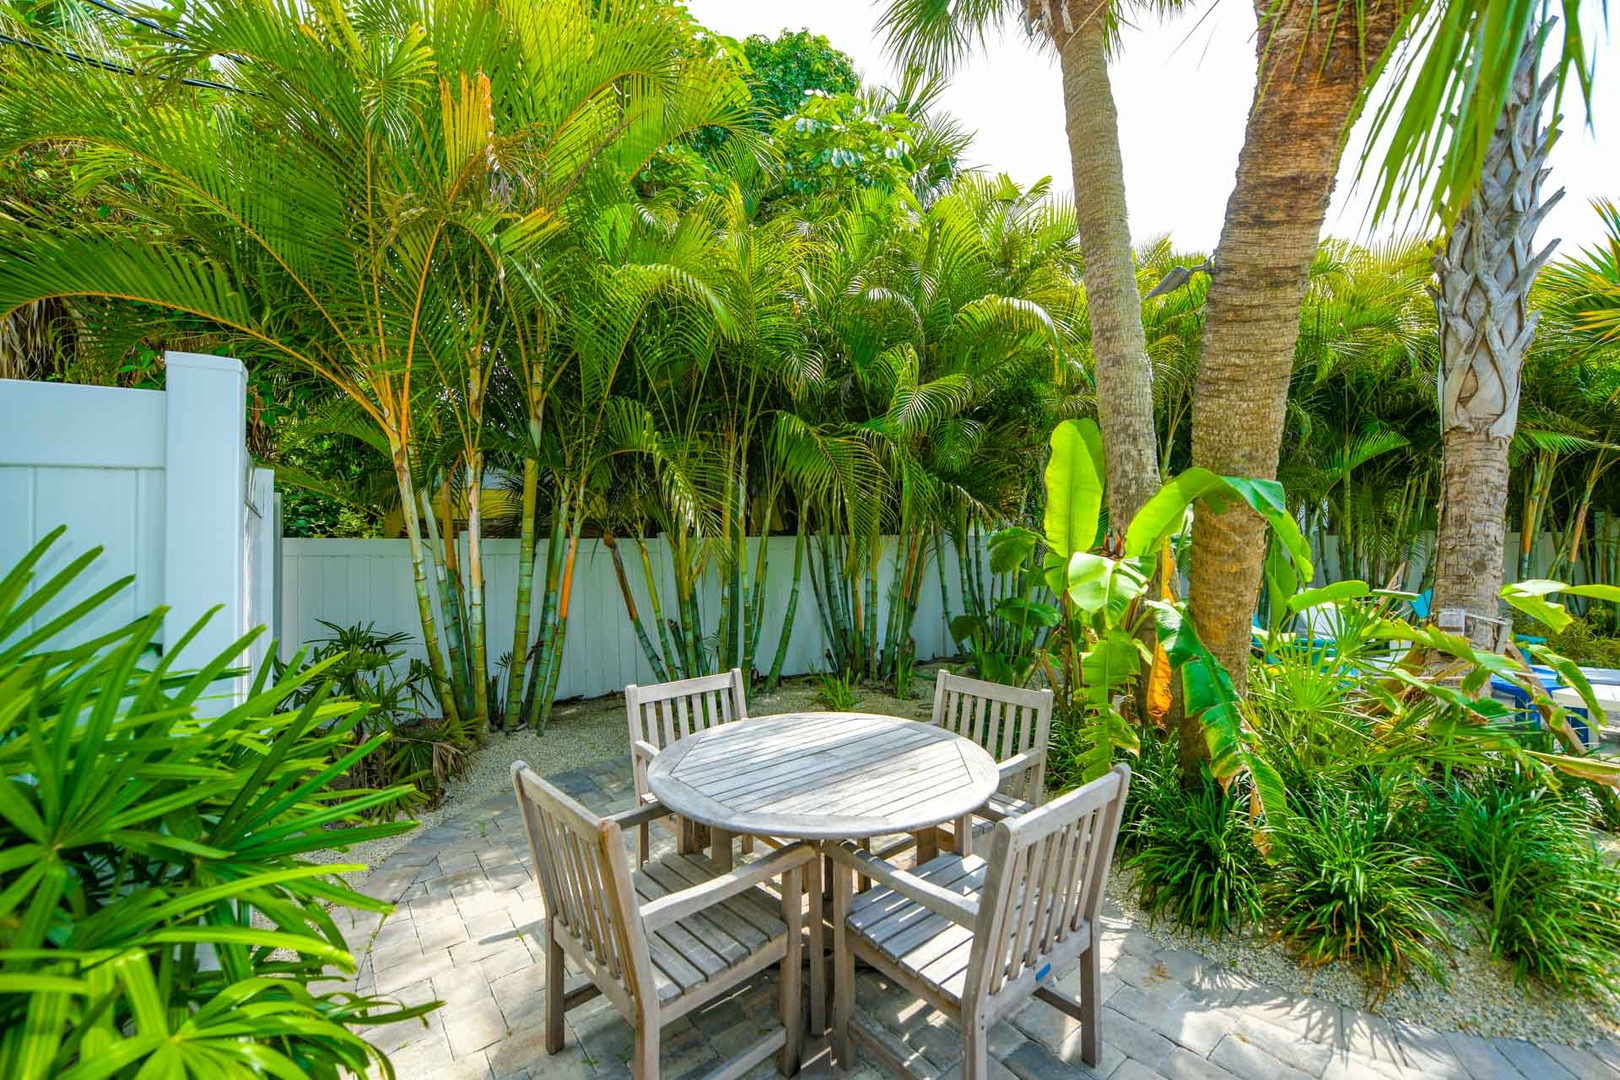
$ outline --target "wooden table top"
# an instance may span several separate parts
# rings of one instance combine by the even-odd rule
[[[977,744],[929,723],[873,714],[828,712],[773,715],[720,725],[686,737],[659,753],[648,767],[647,782],[653,794],[674,812],[707,825],[737,833],[808,839],[852,839],[922,830],[965,815],[983,805],[998,787],[999,773],[995,760]]]

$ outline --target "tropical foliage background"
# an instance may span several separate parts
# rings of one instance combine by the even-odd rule
[[[244,809],[210,786],[270,758],[333,820],[388,816],[415,798],[397,779],[436,793],[491,730],[545,729],[559,682],[579,540],[596,536],[613,554],[629,624],[659,679],[740,667],[766,688],[782,677],[783,650],[763,652],[766,580],[813,598],[829,643],[829,687],[881,681],[906,697],[916,665],[911,627],[924,581],[954,571],[965,608],[950,624],[966,670],[1058,692],[1056,780],[1074,783],[1134,754],[1144,776],[1126,847],[1138,894],[1150,909],[1212,933],[1263,923],[1307,962],[1361,964],[1376,994],[1414,971],[1443,980],[1456,917],[1478,915],[1490,949],[1518,972],[1600,997],[1614,993],[1615,872],[1591,848],[1590,829],[1615,827],[1614,770],[1592,758],[1521,657],[1483,652],[1420,621],[1410,603],[1429,583],[1442,461],[1432,235],[1366,245],[1308,237],[1304,291],[1292,350],[1275,481],[1199,467],[1193,437],[1206,318],[1229,319],[1197,253],[1160,238],[1133,251],[1124,286],[1140,311],[1157,465],[1121,513],[1108,411],[1113,375],[1093,325],[1097,256],[1081,217],[1049,184],[964,170],[969,135],[937,107],[939,83],[915,70],[896,88],[863,85],[844,54],[807,33],[735,41],[706,31],[676,4],[601,2],[280,5],[237,0],[154,18],[61,2],[0,5],[0,316],[0,376],[161,386],[163,349],[219,350],[250,366],[252,452],[277,470],[292,535],[407,537],[427,661],[402,673],[393,640],[335,626],[310,665],[262,673],[250,713],[216,726],[161,708],[156,718],[230,761],[180,792],[115,773],[156,812],[209,823],[157,830],[113,814],[75,874],[96,885],[88,908],[43,869],[4,883],[19,972],[0,1009],[50,1009],[68,1043],[0,1042],[34,1064],[67,1062],[119,1024],[144,1030],[144,983],[104,971],[154,969],[189,1025],[232,983],[345,962],[316,900],[343,900],[283,842],[251,898],[217,883],[113,866],[104,843],[138,844],[153,864],[189,852],[188,874],[232,853],[216,832]],[[1607,245],[1564,255],[1541,272],[1512,448],[1508,525],[1523,537],[1517,571],[1600,586],[1564,596],[1578,620],[1530,592],[1511,599],[1554,638],[1530,654],[1584,688],[1575,665],[1614,656],[1620,477],[1620,209],[1602,203]],[[1261,647],[1223,667],[1177,596],[1193,507],[1262,522]],[[71,701],[75,679],[113,679],[138,706],[102,735],[133,731],[172,679],[139,667],[140,630],[104,655],[10,647],[0,624],[0,658],[49,702]],[[496,535],[520,540],[514,639],[488,637],[482,541]],[[263,990],[311,1023],[364,1023],[378,1003],[333,1002],[276,985]],[[0,716],[18,728],[0,747],[36,753],[78,713],[55,705]],[[321,1046],[267,1031],[275,1053],[363,1062],[342,1034],[313,1026]],[[151,904],[120,938],[75,937],[96,915]],[[199,919],[229,959],[223,976],[194,962]],[[43,844],[38,811],[10,806],[17,845]],[[792,535],[792,563],[767,563],[749,537]],[[1516,685],[1529,708],[1515,712],[1486,693],[1492,676]],[[1330,649],[1293,624],[1310,611],[1337,627]],[[656,536],[675,560],[672,590],[647,557]],[[269,915],[294,943],[247,927],[249,907]],[[279,946],[296,949],[298,970],[259,971]],[[1246,627],[1255,596],[1217,598]],[[369,710],[325,704],[324,678]],[[90,994],[112,994],[109,1014],[74,1013]]]

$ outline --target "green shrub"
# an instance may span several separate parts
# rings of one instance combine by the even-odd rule
[[[828,709],[837,712],[845,712],[853,710],[860,702],[856,680],[848,673],[826,673],[821,676],[822,686],[819,697]]]
[[[332,791],[332,784],[386,737],[349,746],[364,707],[328,700],[319,689],[296,711],[277,710],[322,672],[318,666],[271,682],[269,666],[259,671],[246,701],[215,718],[196,716],[197,703],[241,654],[251,634],[193,674],[171,668],[188,639],[170,640],[164,657],[143,668],[163,623],[161,610],[85,645],[62,643],[128,579],[67,607],[75,581],[100,550],[90,552],[29,592],[58,529],[0,582],[0,837],[0,1076],[17,1080],[61,1076],[336,1076],[387,1064],[354,1028],[418,1017],[432,1005],[403,1009],[383,999],[313,988],[312,983],[356,964],[327,904],[384,912],[389,906],[346,889],[335,874],[364,868],[310,864],[309,853],[400,832],[411,823],[356,824],[364,812],[402,797],[403,789]],[[59,599],[66,609],[60,616],[44,613]]]
[[[1219,935],[1262,919],[1260,886],[1267,872],[1243,803],[1203,772],[1198,783],[1185,788],[1174,762],[1174,742],[1157,740],[1144,744],[1139,768],[1132,780],[1129,821],[1124,841],[1128,852],[1124,865],[1133,872],[1133,891],[1152,921],[1166,915],[1178,925]]]
[[[336,696],[367,705],[365,716],[354,729],[350,745],[357,745],[378,734],[387,734],[387,741],[350,769],[341,784],[372,789],[405,783],[413,787],[398,804],[378,806],[372,815],[388,817],[414,804],[434,805],[442,796],[446,783],[464,772],[473,739],[467,732],[467,721],[458,726],[438,715],[426,666],[414,658],[400,671],[408,633],[379,633],[372,623],[342,626],[319,619],[329,632],[295,663],[318,665]],[[322,684],[306,683],[291,695],[290,705],[301,707],[318,692],[326,692]],[[277,663],[276,673],[281,676],[288,668]]]
[[[1603,632],[1604,628],[1596,624],[1591,617],[1574,619],[1564,630],[1549,638],[1548,645],[1553,651],[1581,665],[1595,667],[1620,668],[1620,638]],[[1532,634],[1545,634],[1547,628],[1537,625],[1527,631]]]
[[[1274,876],[1263,892],[1269,916],[1275,921],[1279,935],[1303,963],[1312,967],[1336,961],[1350,961],[1363,969],[1376,1000],[1416,968],[1443,983],[1447,976],[1439,953],[1449,945],[1441,913],[1460,899],[1446,864],[1434,853],[1404,839],[1413,830],[1399,826],[1388,802],[1388,789],[1376,784],[1369,790],[1355,788],[1318,794],[1315,804],[1272,824]]]
[[[1620,869],[1607,863],[1595,848],[1584,825],[1588,810],[1584,799],[1560,796],[1535,782],[1501,782],[1506,778],[1486,777],[1474,786],[1454,782],[1436,794],[1433,824],[1463,883],[1483,901],[1489,946],[1493,955],[1512,964],[1518,980],[1533,976],[1549,984],[1585,992],[1620,991]]]

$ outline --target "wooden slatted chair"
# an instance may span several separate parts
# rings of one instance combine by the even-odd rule
[[[640,802],[653,800],[646,778],[647,767],[657,753],[683,737],[719,724],[747,719],[744,681],[740,669],[734,668],[724,674],[686,679],[647,686],[627,685],[625,693],[635,791]],[[638,835],[638,856],[641,863],[648,861],[650,848],[649,824],[641,823]]]
[[[821,909],[817,847],[800,841],[724,874],[703,854],[668,856],[631,873],[622,830],[668,812],[655,801],[607,818],[598,817],[518,761],[511,768],[546,909],[543,933],[546,949],[546,1050],[554,1054],[563,1047],[565,1010],[602,994],[636,1029],[632,1072],[636,1080],[657,1079],[661,1028],[774,964],[780,965],[780,1023],[725,1065],[717,1075],[738,1078],[775,1052],[783,1075],[797,1073],[805,1024],[801,1006],[803,904],[808,895],[812,945],[819,948]],[[587,981],[571,989],[565,986],[564,957],[584,973]],[[811,965],[811,994],[826,994],[820,963]],[[780,900],[761,886],[780,876]]]
[[[986,1040],[990,1027],[1034,995],[1081,1022],[1081,1058],[1091,1066],[1099,1062],[1100,966],[1096,925],[1131,773],[1121,764],[1104,777],[1023,814],[1002,819],[992,829],[987,858],[946,854],[906,872],[848,843],[823,846],[833,862],[834,1049],[840,1068],[851,1069],[856,1039],[893,1070],[905,1074],[905,1066],[855,1013],[854,964],[861,959],[951,1018],[962,1029],[964,1080],[981,1080],[988,1075]],[[1080,971],[1079,1001],[1057,991],[1053,974],[1078,958]],[[855,874],[871,877],[878,886],[857,896],[853,892]]]
[[[940,671],[937,676],[932,718],[936,724],[984,747],[998,762],[1002,778],[996,794],[977,814],[991,822],[1026,812],[1043,803],[1046,762],[1054,695],[1050,689],[1031,690],[978,680]]]

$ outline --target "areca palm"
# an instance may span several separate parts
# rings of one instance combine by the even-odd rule
[[[387,439],[411,548],[417,603],[436,691],[448,716],[457,713],[430,595],[411,460],[413,387],[428,363],[445,376],[463,411],[469,488],[478,490],[483,397],[491,366],[507,343],[535,333],[536,303],[508,305],[501,277],[520,282],[569,209],[571,195],[600,168],[632,169],[672,138],[703,125],[737,123],[748,99],[744,87],[722,63],[697,57],[690,25],[675,7],[571,0],[493,7],[467,0],[432,6],[396,0],[355,10],[332,4],[294,10],[265,0],[235,0],[188,12],[184,36],[140,56],[134,76],[69,64],[54,55],[28,54],[0,70],[0,152],[52,139],[72,140],[101,169],[136,169],[153,197],[133,200],[129,209],[151,223],[152,245],[24,229],[10,238],[21,254],[0,268],[0,314],[45,297],[97,296],[133,300],[188,313],[324,377],[357,403]],[[167,77],[197,69],[226,74],[240,94],[177,86]],[[548,375],[524,365],[527,383],[544,385]],[[481,609],[475,566],[472,607]]]

